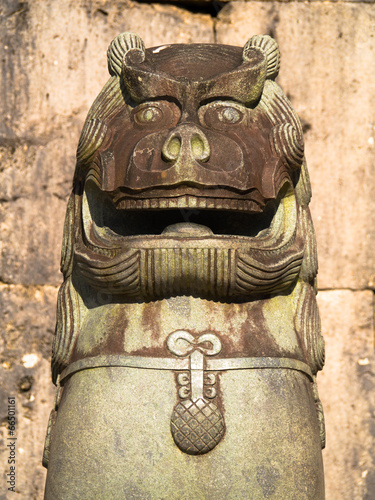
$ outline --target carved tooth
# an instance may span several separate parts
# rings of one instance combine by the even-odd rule
[[[252,202],[248,200],[247,199],[244,203],[244,210],[249,211],[251,210]]]
[[[199,198],[198,201],[198,207],[201,208],[206,208],[207,204],[206,199],[202,198]]]
[[[168,206],[167,200],[165,199],[159,199],[159,208],[167,208]]]
[[[177,204],[178,208],[185,208],[186,204],[186,202],[185,197],[179,197],[177,200]]]
[[[143,202],[143,208],[148,209],[150,206],[150,200],[148,199],[144,199]]]
[[[236,200],[230,200],[230,207],[234,210],[236,210],[238,207],[238,201]]]
[[[229,204],[227,199],[225,199],[221,201],[220,208],[224,210],[226,210],[230,208],[230,204]]]
[[[229,207],[228,204],[228,200],[224,199],[221,202],[221,206],[220,208],[225,210],[226,209],[230,208]]]
[[[188,199],[188,207],[191,208],[195,208],[197,207],[197,203],[198,201],[196,197],[194,196],[189,196]]]
[[[208,199],[207,202],[207,208],[215,208],[215,200],[213,199]]]
[[[157,199],[152,199],[151,201],[150,199],[150,204],[151,208],[155,209],[159,207],[158,206],[159,204]]]

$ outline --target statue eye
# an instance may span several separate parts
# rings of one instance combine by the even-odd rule
[[[199,109],[198,113],[201,124],[214,129],[222,130],[229,126],[242,123],[246,117],[247,110],[244,105],[230,101],[215,101],[203,106]]]
[[[161,121],[163,117],[162,111],[156,106],[151,105],[147,105],[142,107],[135,112],[134,117],[135,121],[140,125],[151,124]]]
[[[242,116],[238,110],[232,107],[226,107],[219,110],[218,111],[218,117],[221,122],[227,123],[231,123],[233,124],[238,122],[241,120]]]
[[[131,114],[133,121],[138,128],[147,129],[154,129],[175,126],[180,118],[181,112],[178,106],[173,102],[165,100],[160,100],[158,101],[153,101],[145,102],[134,108]]]

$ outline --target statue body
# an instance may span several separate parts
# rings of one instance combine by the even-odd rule
[[[324,362],[324,348],[315,296],[317,264],[314,233],[309,213],[310,185],[304,160],[302,130],[297,116],[275,81],[279,67],[278,45],[268,36],[253,36],[243,48],[217,45],[174,45],[145,49],[138,35],[122,34],[113,41],[107,53],[111,77],[89,111],[77,151],[77,166],[66,218],[62,266],[65,280],[59,292],[57,325],[53,351],[53,375],[58,391],[47,434],[44,462],[48,469],[45,499],[137,498],[164,499],[324,499],[324,487],[321,448],[324,443],[324,422],[315,379]]]

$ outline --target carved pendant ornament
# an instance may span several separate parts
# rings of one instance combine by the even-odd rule
[[[213,334],[204,334],[196,339],[189,333],[184,331],[177,331],[168,336],[167,345],[170,352],[178,356],[187,356],[190,352],[190,372],[177,374],[177,381],[180,386],[178,393],[181,399],[174,409],[171,418],[171,432],[178,447],[183,451],[192,455],[205,453],[213,449],[220,441],[224,434],[225,428],[224,419],[222,413],[212,400],[216,395],[215,383],[217,375],[204,372],[205,356],[213,356],[221,352],[221,343],[218,337]],[[205,342],[211,344],[211,348],[204,347]]]
[[[316,442],[316,432],[324,447],[324,420],[316,385],[316,373],[324,367],[324,342],[316,302],[316,240],[308,206],[311,195],[301,124],[287,97],[275,81],[281,62],[277,42],[267,35],[252,36],[243,48],[213,44],[178,44],[146,49],[140,37],[127,32],[115,38],[108,49],[109,79],[88,112],[77,150],[77,165],[67,211],[61,269],[65,279],[58,296],[57,327],[53,346],[53,382],[60,387],[47,432],[44,465],[48,466],[46,500],[71,494],[65,483],[68,477],[68,464],[73,463],[81,498],[91,498],[84,488],[89,484],[91,458],[96,452],[87,452],[84,459],[66,443],[73,437],[78,439],[80,450],[92,449],[83,427],[73,421],[69,410],[81,399],[97,450],[107,446],[100,440],[100,422],[109,420],[103,416],[105,405],[121,413],[109,431],[116,435],[117,467],[128,453],[136,460],[141,451],[120,445],[138,432],[116,423],[149,418],[160,404],[164,409],[150,434],[150,443],[174,463],[173,453],[183,453],[189,460],[230,456],[235,441],[255,451],[244,461],[254,468],[254,478],[243,482],[250,499],[267,497],[258,473],[276,458],[268,444],[256,445],[258,420],[253,413],[258,401],[263,401],[259,411],[269,407],[269,423],[263,424],[278,437],[281,424],[293,443],[300,438],[290,437],[300,427],[301,444],[294,453],[306,474],[311,495],[298,498],[324,499],[320,444],[306,455],[302,440]],[[278,473],[284,482],[277,498],[292,498],[287,460],[281,452]],[[293,423],[279,423],[286,392],[291,391],[288,408],[303,406]],[[252,423],[243,430],[228,405],[237,405],[240,420],[249,414]],[[139,478],[140,498],[159,498]],[[187,497],[199,498],[199,478]],[[116,498],[117,485],[107,491],[107,498]],[[143,406],[151,405],[144,417],[137,417]],[[152,393],[153,381],[164,396]],[[93,472],[87,492],[97,483]],[[247,394],[252,394],[254,405],[246,403]],[[130,418],[127,407],[138,407]],[[169,437],[162,432],[168,419]]]

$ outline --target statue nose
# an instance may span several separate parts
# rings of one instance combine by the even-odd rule
[[[196,126],[192,124],[185,124],[179,126],[170,133],[165,142],[162,148],[162,156],[165,161],[174,162],[183,157],[188,157],[201,162],[207,162],[210,157],[210,147],[207,139],[204,133]]]

